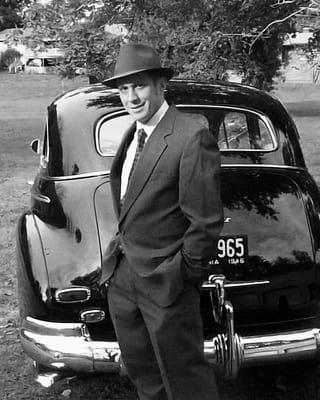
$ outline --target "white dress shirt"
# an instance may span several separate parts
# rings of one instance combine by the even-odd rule
[[[153,131],[163,117],[167,111],[169,107],[168,102],[164,101],[158,110],[146,124],[142,124],[141,122],[137,121],[136,126],[136,131],[134,135],[133,139],[128,148],[125,160],[123,166],[121,176],[121,199],[125,193],[127,188],[129,175],[133,162],[137,146],[138,137],[137,133],[139,129],[144,129],[146,135],[145,144]]]

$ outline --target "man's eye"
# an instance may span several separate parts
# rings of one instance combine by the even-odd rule
[[[145,85],[141,83],[142,84],[137,84],[136,87],[139,88],[143,88]]]

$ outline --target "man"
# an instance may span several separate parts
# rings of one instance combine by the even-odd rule
[[[159,58],[151,47],[139,44],[128,44],[121,47],[113,77],[105,81],[108,86],[117,87],[124,107],[136,122],[126,134],[115,157],[110,175],[115,211],[118,218],[118,233],[110,243],[103,270],[104,280],[108,280],[108,302],[123,360],[129,376],[135,385],[141,400],[213,400],[218,398],[214,375],[204,358],[202,325],[199,303],[199,284],[209,274],[208,261],[215,256],[217,238],[223,223],[219,178],[220,158],[215,138],[201,125],[166,102],[164,96],[165,85],[174,73],[171,69],[161,67]]]

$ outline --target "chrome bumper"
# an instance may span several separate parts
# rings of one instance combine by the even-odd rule
[[[57,323],[47,322],[28,317],[23,321],[20,332],[21,342],[26,353],[39,364],[57,372],[62,371],[72,371],[76,373],[106,373],[113,372],[125,374],[125,368],[122,362],[118,342],[98,341],[92,341],[87,326],[82,323]],[[318,354],[320,347],[320,329],[311,329],[309,330],[300,330],[278,334],[241,337],[236,333],[232,335],[232,343],[230,343],[230,336],[222,334],[204,342],[204,351],[206,359],[216,367],[223,370],[226,375],[236,375],[240,367],[263,364],[268,361],[273,362],[285,361],[300,358],[313,358]]]

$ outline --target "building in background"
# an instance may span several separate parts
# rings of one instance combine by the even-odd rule
[[[62,59],[64,55],[60,48],[56,47],[54,41],[43,39],[43,45],[41,49],[37,50],[32,50],[24,44],[24,38],[27,32],[26,30],[17,28],[13,28],[9,29],[6,29],[0,32],[0,54],[11,48],[16,50],[21,54],[20,61],[22,65],[22,70],[26,73],[54,73],[59,63]],[[14,65],[18,64],[18,60],[14,60]],[[9,70],[12,69],[9,65]]]
[[[308,54],[308,45],[309,41],[313,36],[313,32],[308,28],[303,28],[302,32],[298,32],[294,34],[288,35],[285,39],[283,46],[283,59],[288,61],[287,62],[283,69],[283,77],[286,82],[317,83],[318,79],[318,73],[320,66],[320,54],[315,54],[315,56],[312,60]]]

